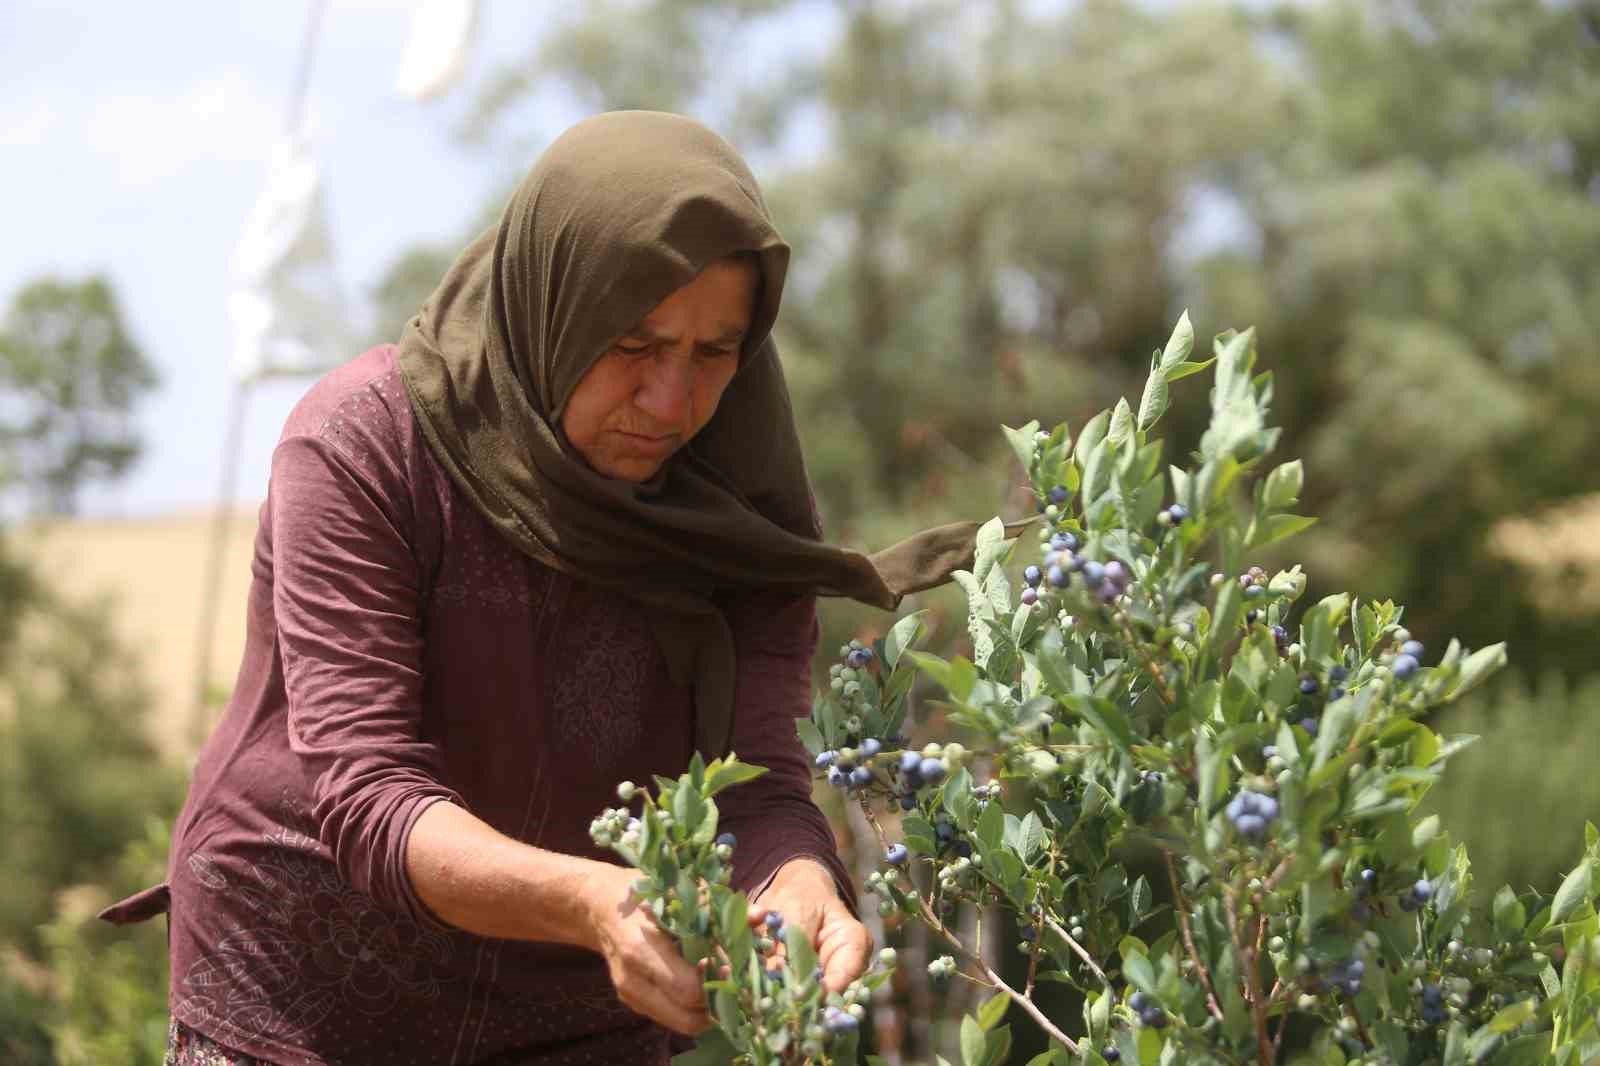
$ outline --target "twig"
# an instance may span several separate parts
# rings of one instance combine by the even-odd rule
[[[1110,985],[1110,980],[1104,972],[1086,951],[1064,928],[1051,917],[1046,916],[1046,921],[1050,928],[1065,940],[1068,945],[1104,984]]]
[[[1038,1007],[1029,997],[1012,988],[977,954],[963,944],[943,923],[924,896],[919,895],[917,899],[918,908],[924,922],[942,936],[951,946],[971,960],[992,986],[1008,996],[1028,1013],[1046,1034],[1058,1041],[1074,1056],[1083,1054],[1078,1043],[1061,1031]],[[863,812],[879,838],[881,844],[887,849],[888,841],[864,796],[861,802]]]
[[[1223,1018],[1212,978],[1204,961],[1196,948],[1188,915],[1188,903],[1182,892],[1176,873],[1172,853],[1165,849],[1162,850],[1182,934],[1187,951],[1202,978],[1207,995],[1207,1005],[1211,1015],[1220,1022]]]
[[[1257,969],[1257,954],[1241,939],[1233,888],[1229,885],[1223,891],[1223,903],[1231,940],[1236,953],[1241,959],[1246,975],[1246,996],[1252,1012],[1262,1066],[1273,1066],[1275,1059],[1274,1049],[1266,1031],[1266,1005],[1260,992]]]

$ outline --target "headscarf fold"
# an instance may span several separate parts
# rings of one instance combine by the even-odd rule
[[[873,556],[822,542],[787,389],[771,332],[779,307],[790,250],[774,229],[754,178],[735,150],[709,129],[683,116],[636,111],[607,113],[578,123],[549,146],[514,194],[498,224],[467,248],[402,335],[398,359],[409,397],[432,453],[485,519],[523,552],[547,566],[614,590],[646,611],[674,681],[694,687],[696,747],[708,758],[726,753],[732,730],[736,646],[718,598],[758,591],[845,596],[892,611],[904,595],[939,584],[972,560],[975,522],[930,529]],[[711,420],[645,484],[606,478],[590,469],[560,431],[563,408],[588,368],[661,302],[718,259],[742,251],[756,254],[761,280],[739,367]]]

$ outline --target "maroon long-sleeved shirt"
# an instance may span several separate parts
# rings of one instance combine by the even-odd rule
[[[693,750],[690,691],[671,682],[650,629],[626,599],[548,569],[518,552],[485,522],[437,464],[418,431],[390,345],[371,350],[318,382],[289,417],[276,451],[255,547],[245,654],[227,713],[202,752],[172,842],[168,883],[110,910],[111,920],[136,920],[170,907],[173,1016],[222,1044],[288,1066],[381,1062],[403,1064],[665,1062],[666,1034],[619,1003],[599,956],[573,948],[482,938],[443,926],[415,897],[403,861],[407,833],[424,808],[455,801],[507,835],[560,852],[607,859],[586,836],[590,819],[614,800],[616,782],[682,773]],[[772,772],[719,798],[724,826],[737,835],[734,884],[753,889],[793,856],[817,856],[849,890],[829,826],[810,799],[809,770],[792,721],[809,709],[809,663],[817,638],[814,601],[749,597],[729,609],[738,652],[734,750]]]

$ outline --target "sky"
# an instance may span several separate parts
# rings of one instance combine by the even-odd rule
[[[85,490],[81,511],[95,517],[142,517],[212,507],[221,490],[224,443],[234,387],[229,368],[230,329],[226,306],[234,245],[265,178],[267,160],[284,130],[291,86],[312,0],[172,0],[150,3],[103,0],[3,0],[0,11],[0,303],[42,274],[75,279],[100,271],[111,277],[134,336],[158,367],[163,385],[142,402],[139,420],[147,443],[144,458],[125,480]],[[466,78],[441,99],[416,105],[392,88],[418,0],[327,0],[310,81],[306,126],[322,173],[340,279],[361,314],[365,295],[399,251],[420,240],[455,241],[520,171],[503,153],[464,146],[457,137],[479,82],[490,68],[531,50],[553,5],[522,0],[483,0],[473,61]],[[301,379],[256,386],[249,392],[233,500],[246,504],[264,498],[272,448],[286,414],[312,381]],[[551,114],[552,134],[582,115]]]

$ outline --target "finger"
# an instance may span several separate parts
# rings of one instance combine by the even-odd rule
[[[871,936],[861,924],[849,918],[828,924],[818,946],[818,954],[825,973],[824,982],[829,991],[841,991],[865,971],[872,948]]]

